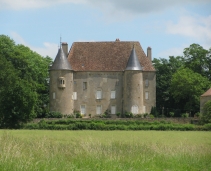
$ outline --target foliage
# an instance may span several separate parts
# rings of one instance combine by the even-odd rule
[[[63,116],[60,112],[54,111],[50,111],[52,112],[48,112],[46,116],[46,118],[62,118]]]
[[[176,107],[174,105],[175,101],[172,96],[171,93],[170,87],[172,75],[176,72],[178,68],[182,67],[184,65],[184,61],[182,57],[178,56],[179,57],[170,56],[169,59],[170,60],[163,58],[158,59],[154,58],[152,62],[156,70],[156,103],[157,109],[161,109],[164,107],[168,106],[168,108],[172,108]],[[156,111],[150,112],[156,117],[158,117],[158,113]]]
[[[43,106],[48,104],[48,84],[46,80],[48,77],[48,67],[52,60],[48,57],[44,58],[35,52],[31,51],[29,48],[22,45],[16,45],[14,41],[9,38],[9,37],[4,35],[0,35],[0,74],[1,72],[0,81],[1,84],[0,89],[0,119],[1,127],[18,127],[21,123],[29,121],[37,115],[41,115],[46,110]]]
[[[41,120],[40,122],[36,123],[31,123],[27,124],[22,128],[27,129],[36,129],[57,130],[164,130],[177,130],[182,131],[201,130],[211,130],[208,126],[203,125],[185,124],[173,123],[164,120],[159,122],[157,121],[152,121],[132,120],[77,120],[67,119],[65,120]]]
[[[172,118],[174,116],[174,112],[169,112],[169,114]]]
[[[202,119],[204,122],[208,122],[211,123],[211,100],[210,100],[208,101],[207,101],[203,107],[202,118]]]
[[[125,117],[128,118],[133,118],[133,113],[129,112],[126,111],[124,114]]]
[[[196,113],[199,109],[199,98],[201,94],[203,94],[204,91],[209,88],[210,84],[209,80],[201,75],[192,71],[191,69],[185,68],[181,68],[172,76],[171,87],[171,93],[176,102],[182,102],[184,103],[184,107],[183,109],[187,111],[192,113]]]

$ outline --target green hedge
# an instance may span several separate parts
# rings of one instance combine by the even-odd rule
[[[149,122],[136,120],[79,120],[67,119],[65,120],[55,120],[51,121],[45,120],[41,120],[37,123],[29,123],[25,125],[24,125],[23,129],[35,129],[56,130],[164,130],[162,131],[168,130],[189,131],[199,130],[206,131],[210,131],[211,129],[211,124],[200,125],[186,124],[179,124],[163,121],[158,122],[158,121],[153,122]]]

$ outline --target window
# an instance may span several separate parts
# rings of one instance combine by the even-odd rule
[[[145,99],[148,100],[149,98],[149,92],[145,92]]]
[[[116,114],[116,107],[117,106],[113,105],[111,107],[111,114]]]
[[[86,106],[85,105],[81,105],[81,114],[86,114]]]
[[[116,97],[116,91],[111,91],[111,99],[115,99]]]
[[[58,87],[63,88],[65,88],[65,78],[63,77],[59,77],[59,83]]]
[[[56,95],[54,91],[53,94],[53,99],[56,99]]]
[[[138,106],[137,105],[133,105],[131,111],[133,114],[138,114]]]
[[[83,90],[86,90],[87,88],[87,82],[83,82]]]
[[[96,97],[96,99],[102,99],[102,91],[101,90],[97,90]]]
[[[148,87],[149,85],[149,80],[147,78],[145,81],[145,86]]]
[[[73,100],[77,100],[77,92],[73,92],[72,98]]]
[[[101,105],[97,105],[96,112],[96,114],[101,114],[102,112],[102,106]]]

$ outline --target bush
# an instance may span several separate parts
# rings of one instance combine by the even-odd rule
[[[46,114],[46,118],[62,118],[63,116],[60,112],[52,111],[53,112],[49,112]]]
[[[133,118],[133,114],[131,112],[127,112],[126,110],[125,115],[125,117],[128,118]]]

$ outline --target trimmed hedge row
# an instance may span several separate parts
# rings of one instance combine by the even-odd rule
[[[163,121],[158,122],[158,121],[153,122],[139,121],[128,121],[102,120],[73,120],[67,119],[69,120],[59,120],[49,121],[41,120],[40,122],[36,123],[29,123],[24,126],[23,129],[35,129],[56,130],[164,130],[168,130],[189,131],[210,131],[211,129],[211,123],[209,124],[202,125],[184,124],[177,124],[169,122]]]

